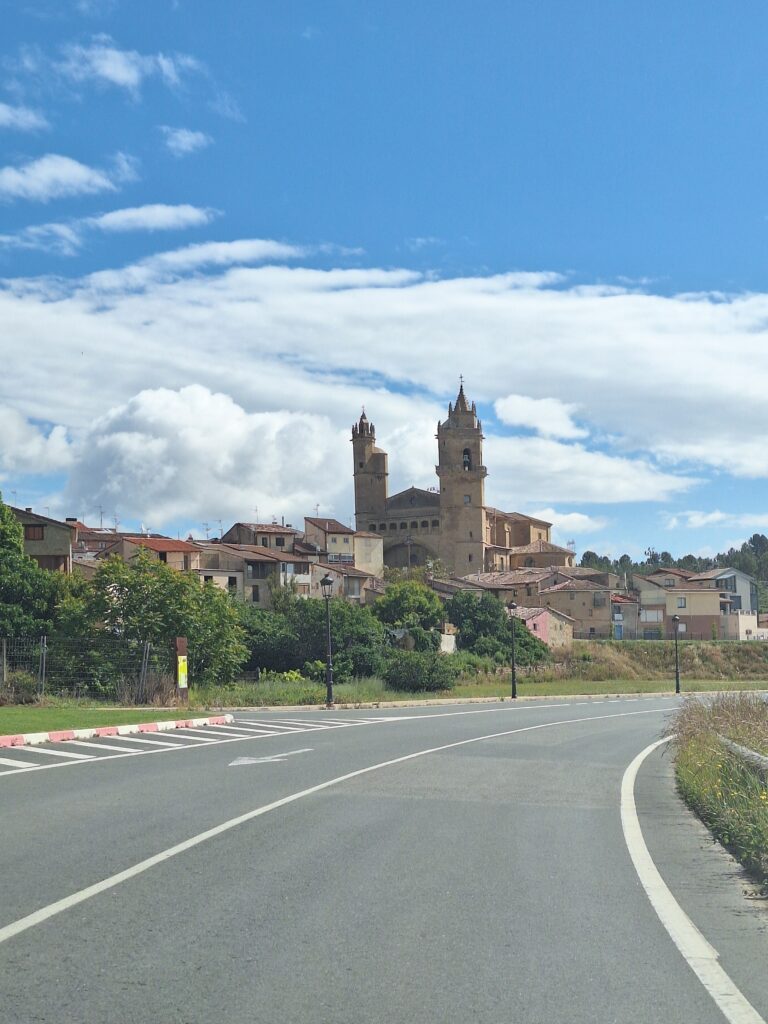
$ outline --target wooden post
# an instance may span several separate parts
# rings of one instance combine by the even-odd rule
[[[176,688],[177,698],[181,704],[188,704],[189,699],[188,686],[188,646],[186,637],[176,637],[175,642],[176,666]]]

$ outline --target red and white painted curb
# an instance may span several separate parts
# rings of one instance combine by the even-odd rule
[[[235,720],[232,714],[225,714],[211,717],[150,722],[144,722],[127,725],[107,726],[84,729],[63,730],[9,735],[0,735],[0,748],[61,742],[78,739],[87,739],[95,737],[122,736],[138,733],[167,731],[176,729],[229,724]]]

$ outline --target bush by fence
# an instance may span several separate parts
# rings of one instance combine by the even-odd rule
[[[122,703],[167,703],[175,691],[174,656],[167,648],[120,640],[110,637],[97,637],[86,639],[40,637],[0,637],[0,703],[26,702],[48,696],[110,700]]]

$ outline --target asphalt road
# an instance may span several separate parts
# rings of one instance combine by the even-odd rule
[[[666,932],[637,876],[622,832],[619,789],[626,768],[637,754],[660,736],[674,700],[622,699],[363,711],[240,714],[236,728],[160,738],[168,747],[121,738],[91,747],[57,746],[82,758],[26,751],[9,752],[0,779],[0,1024],[225,1024],[362,1024],[445,1024],[449,1022],[572,1024],[602,1022],[720,1024],[726,1018]],[[720,964],[761,1016],[768,1016],[768,909],[744,896],[741,874],[682,807],[674,792],[663,746],[643,762],[635,789],[639,821],[651,856],[684,911],[720,954]]]

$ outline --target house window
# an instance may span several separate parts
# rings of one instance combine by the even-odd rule
[[[538,623],[534,621],[532,625],[534,631],[537,631],[538,627],[537,624]]]
[[[574,600],[575,598],[575,592],[571,591],[569,593],[569,598],[570,600]]]
[[[382,532],[386,531],[387,527],[387,523],[380,523],[379,526],[379,531]]]
[[[401,522],[399,525],[399,529],[403,530],[407,529],[407,522]]]
[[[471,495],[465,494],[463,497],[463,501],[465,505],[467,505],[471,503]]]
[[[469,448],[465,448],[463,451],[463,470],[468,471],[472,469],[471,453]]]
[[[345,545],[349,545],[350,541],[348,536],[345,536],[343,540],[343,542]]]
[[[237,578],[229,575],[228,580],[228,588],[231,590],[237,588]]]
[[[29,524],[24,526],[24,539],[28,541],[42,541],[44,538],[44,525],[33,525]]]
[[[418,529],[418,522],[416,521],[411,521],[410,526],[410,528],[414,530]]]
[[[472,539],[473,539],[473,531],[470,530],[469,533],[469,538]]]
[[[390,523],[389,526],[389,530],[392,531],[396,530],[397,529],[397,525],[394,523]]]
[[[158,557],[161,562],[166,563],[167,563],[167,552],[162,551],[158,553]]]
[[[439,520],[432,520],[431,523],[432,528],[439,528]]]
[[[686,600],[688,600],[684,597],[678,597],[677,600],[677,607],[680,608],[686,608]]]
[[[687,624],[681,622],[677,624],[678,628],[678,633],[681,634],[686,632],[687,628]]]
[[[285,545],[285,538],[283,537],[276,537],[275,539],[275,543],[276,547],[284,547]]]
[[[424,529],[428,529],[429,527],[429,521],[425,520],[421,521],[421,528]]]
[[[468,554],[468,561],[470,564],[473,560],[473,554],[469,553],[471,554]]]
[[[213,576],[211,575],[205,575],[203,578],[205,583],[212,582],[213,582]]]
[[[368,528],[370,533],[371,532],[375,532],[376,530],[376,524],[374,523],[370,523]]]
[[[260,601],[260,589],[258,585],[252,587],[252,602],[257,603]]]
[[[268,538],[266,537],[262,537],[261,540],[261,546],[266,547],[270,546],[269,545]]]

